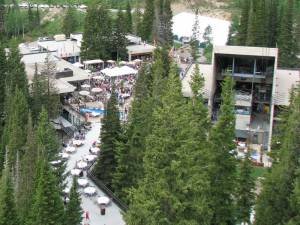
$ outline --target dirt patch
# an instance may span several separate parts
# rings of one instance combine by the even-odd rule
[[[62,16],[63,14],[63,9],[57,8],[52,8],[50,9],[46,11],[45,10],[45,15],[43,17],[41,21],[43,23],[47,21],[51,21],[55,18],[59,16]]]
[[[226,10],[228,4],[226,1],[222,1],[212,0],[207,3],[200,4],[199,9],[199,14],[203,16],[207,16],[220,19],[229,20],[231,19],[231,12],[228,10]],[[193,12],[192,5],[187,3],[185,0],[184,2],[180,2],[174,3],[172,5],[173,14],[176,15],[182,12]]]

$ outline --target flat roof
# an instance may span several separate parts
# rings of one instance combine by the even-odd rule
[[[141,44],[137,45],[131,45],[126,47],[126,50],[127,48],[129,54],[135,54],[152,53],[155,49],[156,47],[152,45],[148,44]]]
[[[214,52],[214,54],[236,55],[255,56],[273,57],[277,58],[278,53],[278,49],[276,48],[257,47],[239,46],[214,46],[213,50]]]
[[[96,59],[92,60],[89,60],[83,61],[83,64],[87,65],[92,64],[97,64],[105,62],[104,61],[100,59]]]
[[[38,44],[38,46],[51,52],[56,52],[59,57],[67,57],[77,55],[79,56],[80,52],[80,48],[78,45],[77,41],[73,41],[69,39],[65,40],[59,41],[52,40],[48,41],[40,41],[36,44]]]

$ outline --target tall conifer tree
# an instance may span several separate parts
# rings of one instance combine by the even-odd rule
[[[242,5],[240,23],[238,28],[238,32],[237,43],[239,45],[245,45],[247,40],[249,19],[249,15],[251,7],[251,0],[245,0],[241,3]]]
[[[284,6],[283,14],[281,22],[278,40],[279,54],[279,66],[282,67],[287,67],[292,68],[297,67],[298,62],[296,54],[297,54],[297,45],[295,40],[294,31],[294,17],[293,15],[294,9],[295,3],[294,5],[294,0],[287,0],[286,4]]]
[[[21,224],[18,218],[16,204],[15,206],[14,188],[13,190],[12,175],[8,167],[6,167],[2,174],[2,176],[0,184],[0,225],[19,225]]]
[[[287,224],[292,219],[295,214],[290,201],[293,196],[293,190],[296,183],[298,171],[300,167],[299,161],[300,153],[299,149],[300,149],[299,133],[300,127],[300,92],[298,87],[290,104],[289,113],[286,114],[284,123],[287,124],[281,128],[283,128],[283,134],[278,154],[279,158],[273,166],[270,173],[267,176],[263,184],[263,188],[258,200],[256,208],[256,224],[263,225]]]
[[[139,186],[133,193],[133,199],[129,210],[125,216],[126,223],[130,225],[135,224],[205,224],[210,220],[211,214],[208,206],[209,201],[206,195],[208,188],[208,181],[205,172],[198,161],[201,155],[194,135],[190,135],[191,128],[189,124],[191,121],[191,104],[186,108],[181,92],[181,87],[179,78],[174,67],[171,70],[165,92],[162,97],[161,105],[155,109],[153,117],[153,129],[151,134],[147,137],[146,146],[146,151],[144,159],[145,176],[140,182]]]
[[[119,114],[117,98],[115,90],[113,89],[109,100],[105,109],[105,113],[104,117],[102,121],[101,136],[100,134],[101,142],[101,152],[96,165],[93,170],[94,174],[106,185],[111,188],[112,184],[113,175],[115,171],[117,166],[116,155],[116,146],[120,136],[121,132],[121,127],[119,118]]]
[[[131,6],[129,0],[127,1],[126,10],[126,32],[128,33],[132,33],[133,29],[133,24],[132,17]]]
[[[80,194],[79,194],[77,189],[78,187],[76,177],[75,179],[74,177],[73,182],[70,192],[70,199],[68,203],[67,204],[65,214],[65,220],[64,225],[80,225],[82,221],[82,216],[81,201]]]
[[[211,196],[213,215],[213,219],[211,224],[234,224],[234,211],[233,198],[236,176],[236,162],[234,156],[230,153],[235,147],[234,141],[235,137],[235,124],[234,103],[233,80],[231,76],[227,76],[222,85],[222,101],[218,121],[212,128],[209,135],[210,146],[210,155],[209,166],[211,182]]]
[[[146,0],[145,3],[145,8],[142,23],[142,31],[141,36],[143,40],[152,42],[152,37],[153,39],[152,33],[153,35],[153,30],[155,14],[155,9],[154,0]]]

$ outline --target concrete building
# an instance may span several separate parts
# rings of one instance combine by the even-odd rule
[[[287,106],[289,103],[289,92],[300,82],[300,70],[285,69],[277,68],[278,49],[274,48],[248,47],[234,46],[214,46],[213,55],[211,64],[200,64],[200,70],[204,77],[205,81],[205,85],[203,91],[212,119],[217,121],[221,98],[221,84],[225,76],[231,76],[235,81],[235,102],[236,124],[236,138],[248,141],[255,144],[262,144],[264,148],[270,150],[271,140],[274,125],[276,124],[278,112],[280,111],[281,106]],[[193,65],[183,80],[183,94],[188,97],[192,95],[189,85],[194,66]]]

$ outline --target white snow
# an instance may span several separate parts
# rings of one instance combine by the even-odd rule
[[[202,37],[205,29],[209,24],[212,28],[212,35],[213,41],[212,41],[214,45],[226,45],[226,44],[228,37],[230,22],[228,21],[214,18],[205,16],[200,16],[199,14],[199,27],[200,35],[199,40],[203,42]],[[192,29],[195,22],[195,14],[191,13],[183,12],[179,14],[178,14],[173,17],[173,34],[178,36],[179,37],[191,37],[192,35]]]
[[[93,182],[86,177],[86,173],[84,173],[84,177],[88,180],[89,185],[96,188],[97,195],[90,197],[85,196],[83,193],[84,188],[80,188],[79,191],[81,195],[82,204],[81,205],[84,212],[88,211],[90,219],[89,221],[89,225],[125,225],[121,212],[117,205],[113,202],[106,207],[106,214],[101,216],[100,212],[100,208],[97,202],[97,198],[101,196],[106,196]],[[86,135],[85,144],[77,148],[77,150],[74,154],[70,155],[70,159],[68,161],[67,166],[67,170],[69,171],[76,167],[76,161],[81,160],[89,153],[89,149],[94,141],[98,140],[100,132],[100,123],[93,123],[92,128]],[[68,187],[70,187],[72,182],[72,176],[68,176]]]

